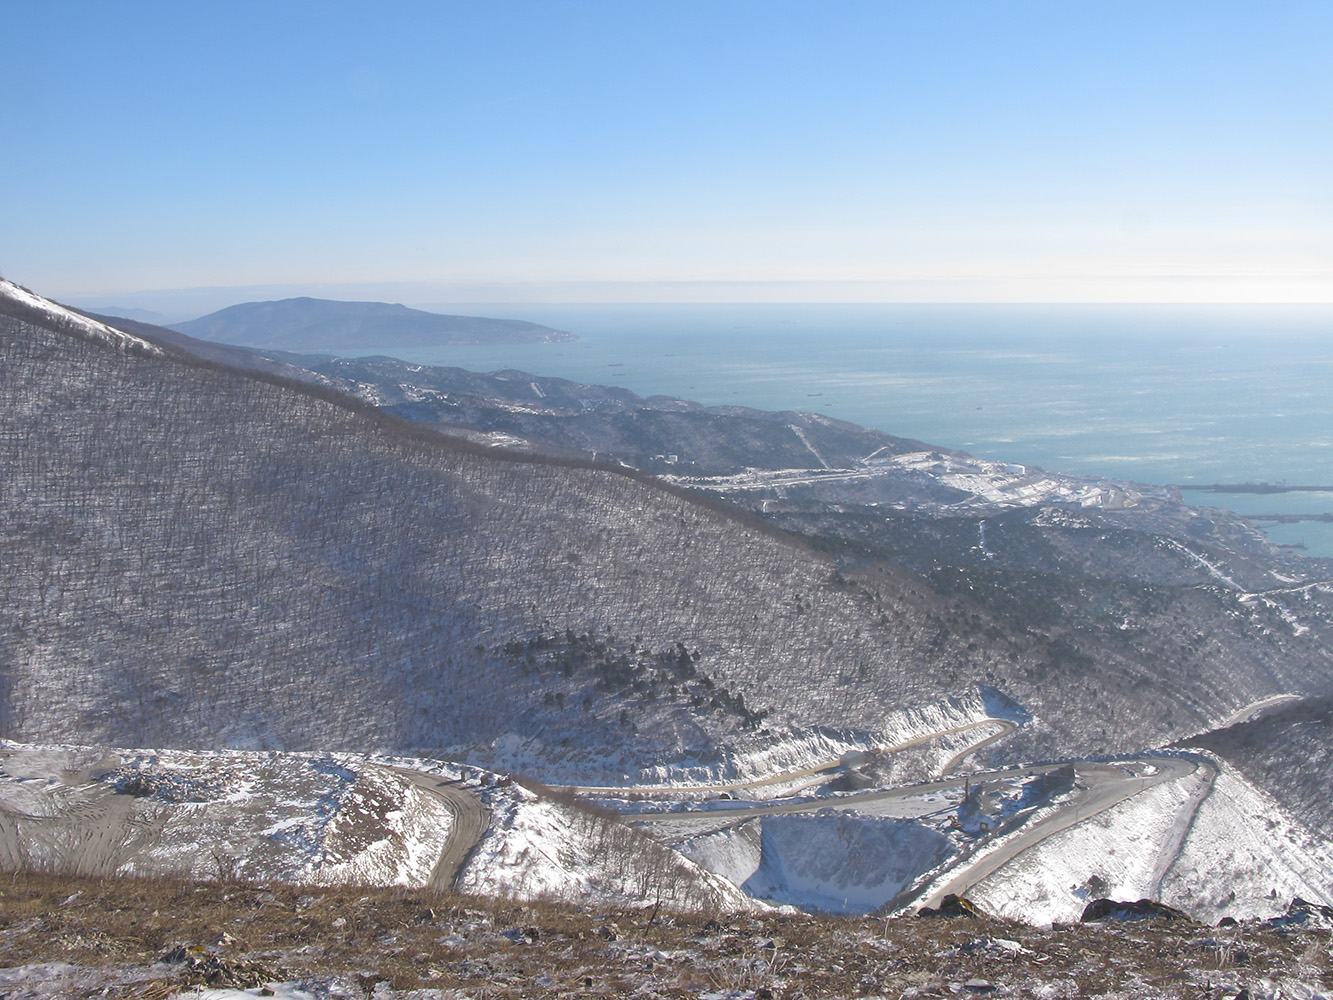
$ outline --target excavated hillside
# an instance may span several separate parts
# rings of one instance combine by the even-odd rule
[[[1202,729],[1239,705],[1309,680],[1302,667],[1263,662],[1221,674],[1111,654],[1100,663],[1072,654],[958,596],[941,597],[911,573],[884,568],[858,581],[771,527],[622,471],[478,449],[391,417],[344,395],[90,334],[81,317],[1,296],[7,316],[0,320],[0,545],[7,571],[0,583],[0,735],[15,739],[145,745],[454,750],[516,734],[545,741],[550,763],[581,749],[632,765],[718,747],[743,733],[792,725],[874,729],[893,711],[991,685],[1037,717],[1026,748],[1083,752],[1149,745]]]

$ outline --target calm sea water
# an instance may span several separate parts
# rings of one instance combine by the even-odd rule
[[[445,311],[528,319],[575,333],[583,339],[565,344],[378,350],[410,361],[488,371],[508,368],[720,404],[813,411],[989,458],[1157,484],[1270,482],[1333,487],[1333,307],[985,306],[827,305],[592,306],[456,305]],[[1333,492],[1251,495],[1190,494],[1192,500],[1252,514],[1333,511]],[[1304,545],[1308,554],[1333,556],[1333,524],[1304,522],[1264,526],[1278,543]]]

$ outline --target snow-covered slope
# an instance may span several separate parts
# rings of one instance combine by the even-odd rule
[[[988,912],[1036,924],[1075,921],[1093,898],[1161,900],[1208,924],[1227,916],[1239,919],[1277,916],[1297,896],[1326,905],[1333,902],[1333,850],[1287,818],[1278,804],[1224,763],[1214,761],[1215,770],[1201,769],[1186,779],[1159,784],[1030,848],[984,881],[967,889],[967,896]]]
[[[0,277],[0,300],[6,301],[15,312],[23,311],[89,340],[121,351],[132,350],[155,356],[163,356],[162,349],[146,340],[87,317],[35,294],[28,290]]]
[[[538,898],[609,905],[623,904],[662,905],[665,909],[696,912],[732,912],[752,909],[756,904],[734,885],[628,827],[608,814],[534,794],[516,786],[502,800],[492,799],[492,828],[461,874],[457,885],[462,891],[519,898]]]
[[[239,878],[325,884],[426,885],[454,824],[447,805],[389,766],[356,755],[117,750],[105,748],[0,744],[0,867],[110,874],[168,874],[197,879]]]
[[[604,904],[657,903],[670,910],[724,912],[753,908],[742,892],[605,814],[534,794],[490,772],[437,761],[351,754],[297,754],[276,752],[147,750],[0,743],[0,869],[285,882],[312,885],[352,884],[457,887],[465,891],[523,899],[548,898]],[[435,792],[441,782],[485,812],[478,843],[451,844],[462,828],[454,803]],[[449,848],[463,861],[456,881],[442,878],[438,865]]]
[[[838,913],[867,913],[883,905],[953,852],[947,837],[927,825],[908,819],[841,813],[826,815],[782,815],[768,817],[685,841],[678,848],[683,854],[760,899],[810,910]]]

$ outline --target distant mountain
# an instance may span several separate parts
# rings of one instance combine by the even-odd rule
[[[398,304],[335,301],[302,297],[275,301],[242,303],[188,322],[173,324],[170,328],[197,338],[240,345],[293,350],[337,350],[436,345],[531,343],[577,340],[574,335],[525,321],[439,314],[414,309]]]

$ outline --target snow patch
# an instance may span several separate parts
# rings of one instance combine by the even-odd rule
[[[87,317],[35,294],[5,279],[0,278],[0,298],[8,299],[38,313],[46,319],[72,329],[84,338],[120,351],[132,350],[160,357],[166,355],[162,349],[148,341]]]
[[[749,895],[768,901],[799,906],[806,909],[840,913],[866,913],[890,901],[923,871],[931,869],[953,851],[949,839],[938,831],[915,821],[844,812],[833,815],[776,815],[684,842],[678,848],[682,853],[743,888]]]

